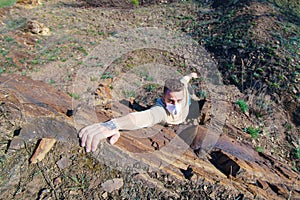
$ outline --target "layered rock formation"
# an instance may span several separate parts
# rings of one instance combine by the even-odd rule
[[[99,149],[91,155],[99,161],[108,164],[113,164],[121,168],[131,168],[136,171],[135,178],[143,180],[145,184],[153,184],[159,187],[159,180],[154,180],[146,175],[148,171],[162,171],[180,181],[197,181],[200,177],[212,185],[219,183],[240,197],[270,199],[300,199],[300,186],[299,173],[295,172],[286,164],[269,155],[257,152],[248,144],[237,141],[225,134],[204,126],[187,124],[175,127],[166,127],[159,125],[150,128],[133,131],[124,131],[118,142],[113,147],[104,141],[99,145]],[[82,106],[75,110],[73,105],[79,105],[70,96],[53,88],[49,85],[42,82],[32,80],[24,76],[0,76],[0,101],[4,108],[11,113],[14,118],[22,122],[20,129],[9,145],[8,150],[12,152],[17,149],[24,148],[24,144],[35,144],[40,138],[55,138],[58,142],[65,143],[67,148],[80,148],[77,133],[78,129],[84,125],[98,121],[104,121],[112,117],[112,113],[104,110],[95,110],[91,108]],[[115,103],[115,110],[122,111],[124,105]],[[179,197],[175,190],[167,190],[170,196]],[[227,124],[231,129],[235,131],[232,125]]]

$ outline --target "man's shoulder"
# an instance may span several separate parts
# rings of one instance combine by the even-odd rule
[[[157,106],[162,107],[164,107],[164,103],[161,97],[157,99],[156,102],[156,103],[153,107]]]
[[[156,101],[155,105],[154,105],[149,109],[153,112],[156,113],[160,113],[160,115],[168,113],[167,112],[165,108],[165,106],[161,98],[158,98]]]

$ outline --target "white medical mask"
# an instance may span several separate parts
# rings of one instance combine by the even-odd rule
[[[166,106],[166,108],[171,114],[176,115],[181,111],[181,104],[177,104],[177,105],[167,103]]]

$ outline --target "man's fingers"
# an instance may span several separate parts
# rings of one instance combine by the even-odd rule
[[[94,136],[91,144],[91,149],[93,152],[97,149],[99,142],[103,139],[104,139],[103,135],[102,134],[98,134]]]
[[[118,131],[117,130],[116,134],[113,135],[110,139],[110,144],[114,145],[116,143],[120,136],[120,132]]]
[[[81,139],[81,146],[84,147],[86,146],[86,142],[87,138],[88,135],[93,133],[93,132],[97,130],[97,126],[94,125],[96,124],[92,125],[86,127],[80,131],[79,136]]]
[[[95,135],[97,135],[97,132],[89,132],[91,133],[87,134],[85,142],[86,151],[89,152],[90,152],[93,140]]]
[[[96,150],[98,145],[101,140],[109,137],[112,136],[117,135],[114,137],[112,137],[111,142],[111,144],[113,144],[117,141],[120,136],[120,133],[116,130],[111,130],[100,124],[94,124],[84,128],[79,132],[79,136],[81,139],[81,145],[82,147],[86,147],[86,150],[87,152],[94,151]]]
[[[88,134],[84,134],[81,139],[81,146],[84,147],[85,147],[85,143],[87,135]]]
[[[84,127],[84,128],[80,130],[79,134],[78,134],[80,138],[81,138],[85,131],[87,127]]]

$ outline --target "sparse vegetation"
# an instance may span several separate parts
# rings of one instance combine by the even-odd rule
[[[263,151],[263,148],[259,146],[257,148],[256,146],[256,151],[260,153],[264,152]]]
[[[136,96],[136,92],[133,90],[128,90],[130,91],[126,90],[122,90],[122,95],[123,93],[124,98],[132,98]]]
[[[139,0],[131,0],[131,3],[136,6],[139,6]]]
[[[270,22],[265,24],[269,30],[270,36],[263,35],[258,35],[254,30],[265,22],[257,19],[255,16],[249,15],[242,10],[248,7],[247,3],[242,3],[238,1],[234,1],[228,4],[215,4],[216,9],[214,13],[209,15],[211,20],[204,24],[199,24],[191,28],[194,34],[198,36],[200,42],[205,45],[207,50],[213,53],[217,57],[219,68],[225,78],[225,83],[235,84],[242,92],[258,83],[268,86],[267,92],[276,99],[275,94],[283,93],[294,96],[292,91],[295,84],[296,84],[294,70],[297,64],[296,60],[300,59],[297,51],[300,45],[299,36],[300,30],[299,26],[300,8],[299,2],[295,1],[290,2],[286,0],[271,0],[273,1],[262,3],[256,2],[257,8],[268,9],[267,5],[271,2],[275,3],[281,11],[273,10],[274,16],[281,16],[283,12],[289,20],[284,21],[273,18]],[[207,13],[203,13],[200,17],[207,17]],[[258,14],[261,11],[257,10]]]
[[[4,7],[8,7],[13,5],[18,1],[16,0],[1,0],[0,3],[0,8]]]
[[[296,159],[300,159],[300,148],[294,148],[292,152],[293,157]]]
[[[76,185],[68,189],[74,190],[79,189],[86,189],[88,187],[86,181],[85,175],[83,174],[81,174],[80,178],[77,177],[80,175],[76,176],[71,176],[67,177],[70,178],[75,184]]]
[[[261,130],[259,128],[255,128],[251,126],[249,127],[248,127],[244,129],[246,133],[250,134],[252,138],[253,139],[257,139],[258,136]]]
[[[137,72],[136,74],[144,79],[144,80],[149,81],[153,81],[154,79],[155,78],[148,73],[148,72],[143,71],[139,72],[141,71]]]
[[[208,95],[207,94],[206,90],[201,90],[197,92],[197,96],[201,98],[205,98],[203,99],[207,98]]]
[[[78,100],[81,98],[79,94],[71,93],[68,94],[73,98],[73,99]]]
[[[158,87],[159,89],[159,84],[148,84],[144,86],[144,87],[147,93],[148,92],[154,92]]]
[[[112,73],[108,72],[104,72],[101,77],[101,79],[106,79],[113,78],[114,77]]]
[[[246,113],[244,112],[248,111],[248,104],[243,100],[240,100],[236,101],[236,103],[240,108],[243,113]]]
[[[56,82],[52,79],[50,79],[49,82],[51,84],[55,84]]]

